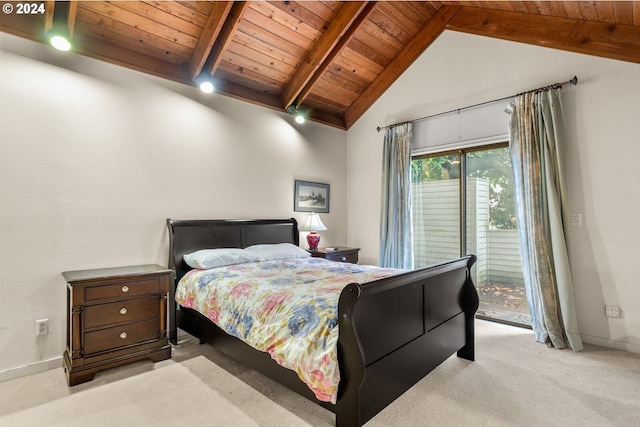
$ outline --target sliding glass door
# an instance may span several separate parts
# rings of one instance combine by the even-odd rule
[[[461,238],[460,221],[461,215],[459,190],[460,186],[460,153],[453,153],[429,157],[424,157],[412,160],[412,167],[413,209],[412,213],[414,232],[414,266],[418,268],[449,260],[461,255]]]
[[[413,158],[412,164],[414,243],[414,263],[417,268],[429,265],[467,254],[475,254],[478,260],[472,272],[480,297],[480,306],[478,317],[526,326],[530,324],[518,244],[512,183],[513,179],[508,154],[507,143],[474,149],[432,154]]]

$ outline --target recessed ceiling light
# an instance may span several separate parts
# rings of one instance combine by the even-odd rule
[[[212,93],[214,90],[214,85],[209,81],[203,81],[199,86],[200,90],[205,93]]]
[[[54,22],[52,27],[48,34],[49,43],[55,48],[62,51],[67,51],[71,49],[70,36],[69,30],[66,24],[59,22]]]
[[[56,35],[52,37],[51,36],[50,42],[53,47],[59,50],[64,51],[68,51],[71,49],[71,45],[69,41],[64,37],[62,36]]]

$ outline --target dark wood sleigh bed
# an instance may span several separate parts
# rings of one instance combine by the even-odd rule
[[[196,311],[176,306],[174,285],[169,294],[169,340],[177,345],[177,327],[214,346],[223,353],[249,367],[256,370],[335,413],[337,427],[361,426],[453,354],[474,361],[474,320],[479,300],[469,271],[476,258],[472,255],[441,264],[366,283],[353,283],[343,289],[338,303],[338,355],[341,377],[336,405],[317,400],[309,388],[299,379],[294,371],[281,367],[266,353],[257,350],[225,332]],[[201,249],[226,248],[244,248],[251,245],[287,242],[299,245],[299,230],[295,219],[273,220],[180,220],[167,219],[170,241],[169,267],[175,271],[176,284],[191,268],[183,261],[183,255]]]

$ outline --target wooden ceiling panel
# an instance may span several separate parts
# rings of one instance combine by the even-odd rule
[[[252,6],[250,6],[244,15],[243,20],[253,24],[262,31],[266,31],[275,34],[281,38],[287,40],[305,52],[312,46],[313,41],[290,27],[272,19],[272,18],[258,11]],[[242,28],[242,22],[238,28]]]
[[[141,3],[147,3],[158,9],[163,11],[168,14],[194,25],[200,28],[204,28],[214,7],[214,2],[204,1],[191,2],[169,1],[146,1]]]
[[[182,45],[193,49],[197,42],[197,37],[184,33],[165,24],[160,24],[154,20],[142,15],[137,14],[131,11],[131,4],[136,2],[117,2],[113,3],[97,1],[90,1],[86,2],[80,2],[78,10],[86,9],[92,11],[101,16],[126,25],[121,28],[129,30],[121,34],[124,36],[134,38],[138,35],[140,31],[160,37],[170,42]],[[170,16],[168,13],[164,16]],[[98,23],[98,27],[102,24]]]
[[[263,43],[267,46],[272,46],[296,58],[298,62],[300,57],[304,56],[307,52],[307,49],[301,47],[282,35],[282,36],[270,31],[265,31],[265,29],[257,24],[251,22],[251,15],[249,12],[238,26],[238,33],[243,33],[259,42]]]
[[[370,84],[371,80],[363,78],[359,76],[351,70],[340,66],[335,63],[331,63],[324,73],[330,76],[325,77],[332,79],[339,79],[345,82],[344,85],[350,85],[354,84],[360,87],[366,88]]]
[[[288,29],[292,33],[297,34],[307,39],[306,43],[300,39],[300,46],[311,46],[313,42],[317,40],[321,33],[322,28],[315,28],[308,23],[305,23],[295,16],[284,10],[276,6],[270,2],[257,1],[251,3],[250,8],[260,14],[261,14],[274,23],[277,23]],[[281,4],[284,2],[278,2]]]
[[[224,53],[221,67],[223,63],[227,64],[228,70],[234,69],[239,73],[250,71],[256,76],[263,76],[266,81],[270,79],[279,82],[283,85],[288,80],[288,75],[269,66],[262,63],[255,59],[237,54],[230,50],[228,50]]]
[[[633,18],[633,3],[630,1],[626,2],[617,2],[613,4],[614,15],[615,19],[614,21],[625,25],[634,25]],[[640,2],[635,2],[639,4]]]
[[[319,79],[314,87],[313,94],[317,94],[325,98],[332,100],[335,105],[339,105],[343,110],[353,103],[358,96],[358,94],[350,91],[346,88],[335,83],[327,79]]]
[[[404,71],[445,30],[460,31],[640,64],[640,1],[457,1],[249,1],[72,1],[68,23],[73,35],[72,42],[76,53],[157,76],[191,85],[201,73],[213,74],[217,93],[283,111],[291,104],[309,112],[309,119],[347,130]],[[0,14],[0,31],[44,43],[45,33],[66,3],[46,0],[46,13],[39,16]]]
[[[282,86],[281,82],[271,79],[265,78],[265,76],[257,73],[249,69],[241,69],[227,62],[222,62],[217,70],[216,75],[215,83],[219,80],[229,81],[259,92],[276,96],[280,93]]]
[[[396,53],[391,56],[395,57],[405,45],[395,38],[378,26],[371,20],[367,20],[361,25],[356,34],[355,37],[364,40],[361,36],[364,33],[372,37],[378,42],[373,44],[377,46],[382,46],[381,49],[389,48],[396,52]]]
[[[124,48],[114,49],[113,44],[87,35],[74,40],[74,51],[85,56],[100,60],[166,79],[178,82],[183,82],[188,81],[188,74],[185,67],[176,65],[160,59],[146,55],[137,50],[132,50]]]
[[[189,59],[193,51],[190,47],[175,43],[167,39],[131,26],[124,23],[99,14],[89,8],[78,8],[74,37],[76,39],[88,35],[102,40],[107,43],[111,43],[115,46],[136,51],[160,59],[165,59],[171,63],[184,65]]]
[[[563,3],[564,2],[558,1],[550,1],[546,2],[541,2],[541,14],[548,16],[554,16],[566,18],[568,17],[568,15]],[[506,10],[509,11],[514,11],[512,10]]]
[[[307,105],[310,110],[325,111],[337,115],[341,115],[345,107],[341,104],[330,98],[326,96],[328,94],[319,94],[313,93],[309,95]]]
[[[271,43],[267,43],[257,38],[251,36],[241,31],[237,31],[233,38],[233,42],[245,46],[258,54],[267,56],[278,62],[289,65],[293,69],[299,64],[299,56],[290,53],[286,50],[282,50],[278,44]]]
[[[243,43],[239,43],[234,40],[230,44],[227,49],[227,52],[233,53],[239,56],[246,58],[251,61],[261,65],[263,69],[273,70],[283,75],[284,81],[286,81],[295,69],[297,64],[291,64],[277,58],[282,56],[276,49],[257,50]],[[252,47],[258,47],[256,44]]]
[[[375,50],[378,54],[383,55],[386,59],[390,60],[394,58],[399,52],[402,48],[402,45],[398,43],[396,45],[387,43],[379,38],[376,37],[367,31],[363,31],[362,27],[355,33],[353,38],[361,42],[367,46],[371,49]]]
[[[400,27],[388,17],[380,11],[381,6],[378,6],[374,12],[370,16],[370,20],[382,30],[397,40],[403,45],[407,44],[411,38],[411,33],[407,31]]]
[[[326,25],[334,18],[343,5],[343,2],[339,1],[303,1],[298,3],[300,6],[319,16],[326,21]]]
[[[322,79],[330,82],[342,88],[347,91],[351,92],[355,95],[360,95],[365,90],[369,83],[368,81],[364,84],[359,84],[353,80],[327,70],[323,75]]]
[[[594,21],[598,20],[598,15],[597,6],[596,2],[579,2],[578,4],[582,13],[582,19],[590,21]]]
[[[417,24],[421,28],[423,27],[436,11],[430,3],[422,1],[417,2],[409,1],[404,2],[397,2],[395,6],[406,18]]]
[[[139,17],[141,17],[153,22],[156,25],[164,26],[197,39],[203,28],[206,22],[206,17],[209,15],[201,16],[195,12],[191,19],[186,20],[180,17],[183,7],[182,5],[178,4],[174,6],[176,14],[171,13],[169,8],[160,8],[143,1],[117,1],[114,5]],[[156,2],[155,5],[161,6],[164,2]]]
[[[334,60],[332,64],[341,68],[343,68],[349,71],[359,78],[365,80],[369,82],[373,81],[377,77],[376,73],[362,66],[351,57],[343,54],[339,54]]]
[[[170,1],[159,0],[157,1],[153,1],[151,2],[157,6],[155,7],[162,7],[170,13],[175,14],[177,13],[173,11],[178,10],[178,8],[173,7],[174,2],[177,5],[184,6],[184,9],[180,9],[182,12],[181,16],[185,19],[188,19],[188,15],[191,13],[187,9],[193,10],[193,11],[205,16],[209,16],[215,5],[220,0],[212,1],[184,1],[180,0]]]
[[[405,34],[409,37],[415,35],[426,22],[426,20],[415,21],[411,18],[415,16],[406,16],[403,12],[408,12],[409,10],[400,7],[401,3],[393,2],[381,2],[377,10],[386,17],[387,22],[395,24]]]
[[[334,9],[323,7],[307,7],[306,3],[310,3],[311,5],[318,4],[317,2],[299,2],[290,1],[286,2],[273,2],[272,5],[277,8],[290,15],[296,19],[315,29],[319,33],[323,32],[328,26],[331,21],[336,15],[339,8]]]
[[[386,67],[392,58],[388,58],[375,50],[374,48],[354,37],[347,45],[347,48],[356,54],[366,59],[367,63],[376,64],[372,66],[365,65],[368,69],[379,74],[380,71]]]
[[[347,60],[355,66],[358,71],[357,73],[363,75],[369,75],[371,81],[375,80],[385,68],[381,65],[374,62],[359,52],[349,48],[344,50],[340,56],[344,59],[345,63]]]

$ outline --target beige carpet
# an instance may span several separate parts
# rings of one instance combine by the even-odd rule
[[[534,342],[531,331],[484,321],[477,321],[476,363],[454,357],[450,358],[400,398],[367,423],[367,427],[382,426],[603,426],[640,427],[640,355],[586,345],[582,353],[552,349]],[[333,426],[335,417],[330,412],[300,397],[261,375],[247,369],[187,335],[174,350],[172,359],[154,364],[146,361],[99,373],[93,381],[68,388],[62,368],[0,384],[0,426]]]

